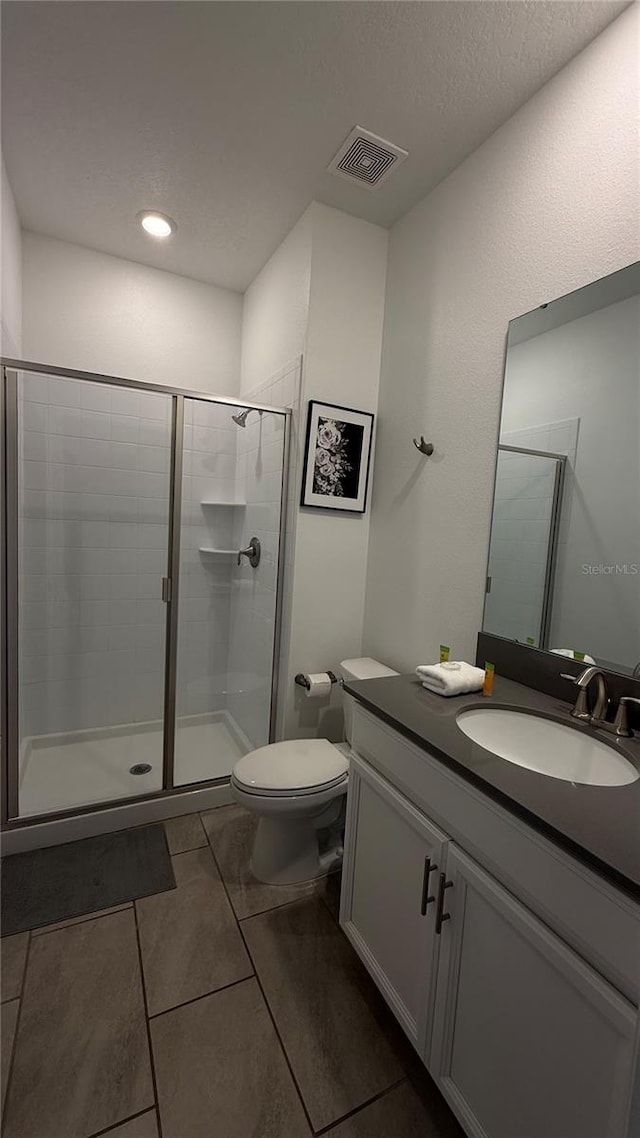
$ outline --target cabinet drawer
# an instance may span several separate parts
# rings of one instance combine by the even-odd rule
[[[634,1003],[638,1004],[638,962],[640,958],[640,907],[615,888],[452,771],[425,749],[413,744],[356,703],[354,714],[352,748],[407,796],[420,809],[583,956]]]

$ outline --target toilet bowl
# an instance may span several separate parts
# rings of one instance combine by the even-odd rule
[[[348,757],[351,734],[351,697],[343,693],[345,705],[345,729],[346,743],[334,744],[325,739],[302,739],[273,743],[250,752],[237,761],[232,772],[230,787],[235,801],[259,817],[251,859],[251,871],[257,879],[267,884],[286,885],[315,879],[339,867],[342,859],[342,818],[348,782]],[[376,661],[368,658],[345,661],[339,666],[344,679],[359,679],[398,674]],[[330,839],[326,848],[320,849],[319,832],[329,830]]]
[[[271,884],[290,884],[315,878],[329,872],[339,858],[339,851],[331,848],[321,855],[318,846],[318,830],[331,825],[339,816],[348,781],[348,759],[338,748],[325,739],[308,739],[271,744],[251,752],[236,762],[231,779],[231,789],[235,800],[259,817],[251,859],[251,871],[258,880]]]

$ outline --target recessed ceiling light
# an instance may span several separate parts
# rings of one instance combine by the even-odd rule
[[[169,236],[176,231],[177,225],[175,221],[167,215],[156,211],[142,211],[136,216],[145,231],[152,236],[159,238],[164,238]]]

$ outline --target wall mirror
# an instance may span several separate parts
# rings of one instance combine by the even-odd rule
[[[509,322],[483,626],[484,631],[551,651],[583,654],[607,669],[640,676],[640,266],[639,262]]]

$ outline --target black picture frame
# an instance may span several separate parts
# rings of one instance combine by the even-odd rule
[[[310,399],[308,411],[300,505],[304,507],[362,514],[366,512],[375,417],[373,413]]]

